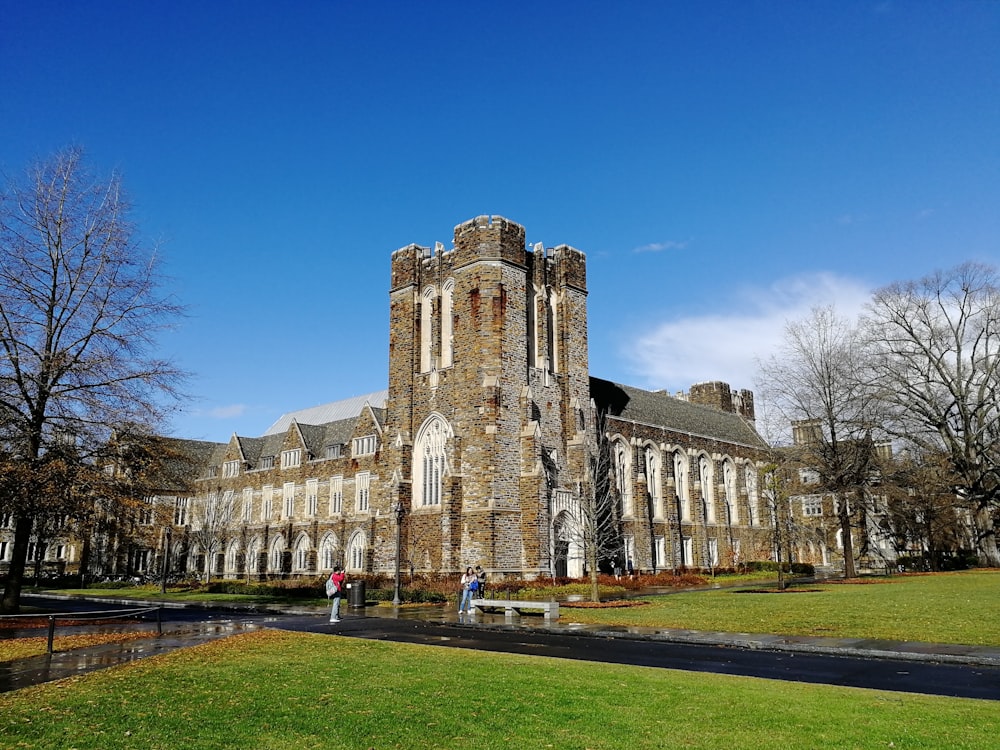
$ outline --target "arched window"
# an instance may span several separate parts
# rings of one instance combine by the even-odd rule
[[[270,548],[268,572],[277,573],[283,572],[283,560],[286,547],[285,541],[283,535],[277,535],[272,542]]]
[[[634,514],[631,491],[631,463],[629,447],[624,441],[618,440],[613,445],[613,457],[616,488],[621,499],[621,510],[623,517],[630,517]]]
[[[259,538],[254,537],[248,542],[246,564],[248,573],[256,573],[261,572],[258,565],[259,561],[259,556],[261,545]]]
[[[702,497],[704,502],[704,506],[705,518],[707,523],[716,523],[716,513],[713,481],[714,483],[714,472],[711,460],[706,455],[702,455],[699,461],[699,477]]]
[[[664,508],[662,492],[662,482],[660,464],[660,455],[658,449],[652,445],[647,445],[644,450],[644,465],[647,482],[647,487],[652,503],[654,518],[662,518],[664,514]]]
[[[446,450],[448,441],[452,434],[448,424],[440,415],[431,415],[417,433],[413,454],[413,485],[416,496],[414,500],[418,507],[441,505],[442,499],[443,480],[446,472]]]
[[[554,291],[550,291],[548,298],[547,352],[548,366],[549,371],[555,373],[559,371],[558,361],[559,361],[558,337],[560,310],[559,312],[560,301],[559,297]]]
[[[675,492],[680,502],[680,520],[688,523],[691,519],[691,512],[690,497],[688,475],[688,459],[685,453],[680,450],[676,450],[673,457],[674,469]]]
[[[365,555],[366,541],[363,532],[357,531],[352,536],[348,545],[347,554],[347,570],[351,572],[364,572],[365,562]]]
[[[745,482],[748,499],[748,524],[752,526],[759,524],[759,509],[758,486],[758,479],[756,467],[752,462],[748,462],[745,467]]]
[[[737,498],[736,481],[736,469],[735,465],[731,459],[727,459],[723,465],[723,483],[725,496],[724,501],[726,505],[728,515],[727,522],[731,524],[735,524],[739,523],[739,514]]]
[[[240,552],[240,545],[239,540],[233,540],[228,547],[226,555],[226,573],[236,573],[240,572],[239,558]]]
[[[453,303],[455,282],[452,278],[445,282],[442,291],[441,330],[441,369],[453,366]]]
[[[527,310],[528,342],[528,362],[530,367],[539,367],[543,366],[543,357],[540,352],[539,341],[538,310],[541,298],[533,284],[530,284],[528,289]]]
[[[301,534],[297,540],[295,545],[293,557],[294,561],[294,570],[302,572],[307,571],[309,566],[309,555],[311,548],[309,537],[305,534]]]
[[[433,337],[433,309],[435,294],[433,287],[428,287],[424,292],[421,298],[420,305],[420,372],[424,373],[431,371],[433,363],[432,351]]]
[[[332,570],[337,561],[337,551],[338,545],[336,537],[331,531],[323,536],[320,542],[319,550],[320,564],[322,570]]]

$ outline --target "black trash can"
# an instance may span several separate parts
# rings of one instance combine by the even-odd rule
[[[365,581],[356,581],[354,582],[349,582],[345,585],[348,590],[348,605],[353,608],[361,608],[365,607],[366,601],[366,594]]]

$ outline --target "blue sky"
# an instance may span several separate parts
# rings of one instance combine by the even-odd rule
[[[389,256],[399,246],[451,244],[453,226],[479,214],[500,214],[525,225],[529,243],[571,244],[588,254],[591,372],[639,387],[681,390],[698,381],[722,379],[737,387],[754,387],[756,359],[772,353],[785,321],[831,301],[846,315],[858,310],[870,288],[969,260],[1000,263],[1000,3],[994,2],[374,2],[0,2],[0,165],[8,174],[71,143],[83,145],[96,169],[122,171],[143,235],[159,243],[172,289],[190,313],[162,342],[163,351],[192,373],[191,397],[172,425],[179,436],[219,440],[262,433],[281,413],[384,388],[387,376]]]

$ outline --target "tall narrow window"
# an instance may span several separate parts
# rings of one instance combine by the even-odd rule
[[[342,513],[343,507],[343,476],[334,476],[330,480],[329,514],[333,515]]]
[[[550,292],[548,300],[547,353],[549,370],[554,373],[559,372],[559,326],[560,312],[559,308],[560,304],[559,296],[554,292]]]
[[[680,504],[679,512],[681,521],[688,522],[691,520],[691,510],[688,477],[688,460],[686,455],[679,450],[674,453],[674,468],[675,492]]]
[[[434,292],[433,288],[427,288],[421,297],[420,306],[420,372],[425,373],[431,371],[433,363],[432,351],[433,337],[433,314]]]
[[[736,478],[736,468],[734,464],[731,460],[726,460],[723,466],[723,473],[725,500],[727,511],[727,522],[731,524],[735,524],[739,523],[739,512],[737,499]]]
[[[441,324],[441,368],[452,367],[454,349],[453,342],[453,304],[455,283],[453,279],[449,279],[443,286],[442,295]]]
[[[623,441],[615,441],[613,448],[615,479],[616,485],[621,501],[621,512],[624,517],[631,517],[634,513],[632,504],[631,487],[631,465],[628,446]]]
[[[716,523],[716,518],[715,499],[714,495],[712,463],[708,457],[703,455],[699,461],[699,477],[706,523]]]
[[[317,515],[318,501],[318,479],[309,479],[306,483],[306,512],[309,517],[313,517]]]
[[[273,487],[270,485],[265,485],[262,489],[261,518],[261,522],[267,522],[271,520],[273,509]]]
[[[294,516],[295,482],[287,482],[283,484],[282,494],[283,492],[283,498],[284,518],[290,518]]]
[[[425,422],[418,434],[413,454],[414,488],[418,495],[415,499],[418,506],[437,506],[441,504],[443,483],[446,469],[446,446],[451,433],[447,424],[440,416],[434,415]]]
[[[748,522],[750,526],[759,524],[759,514],[758,483],[757,470],[753,463],[748,463],[745,467],[745,481],[748,499]]]
[[[664,514],[664,509],[662,493],[659,452],[653,445],[647,445],[644,451],[644,458],[647,487],[652,505],[654,518],[662,518]]]
[[[539,341],[538,308],[542,298],[535,289],[534,285],[530,285],[528,290],[527,311],[528,339],[528,356],[529,366],[538,368],[544,366],[544,356],[540,350]]]
[[[248,487],[243,489],[243,498],[242,519],[244,523],[249,523],[252,519],[253,495],[253,489]]]
[[[369,510],[370,490],[370,476],[369,472],[360,472],[355,475],[356,507],[357,512],[366,512]]]

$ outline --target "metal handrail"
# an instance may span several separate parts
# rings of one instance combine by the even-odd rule
[[[125,617],[134,617],[147,613],[156,611],[157,633],[162,636],[162,605],[150,607],[122,610],[104,610],[58,613],[53,614],[25,613],[0,615],[0,619],[31,618],[47,618],[48,622],[47,654],[52,654],[55,629],[57,619],[70,620],[107,620]]]

